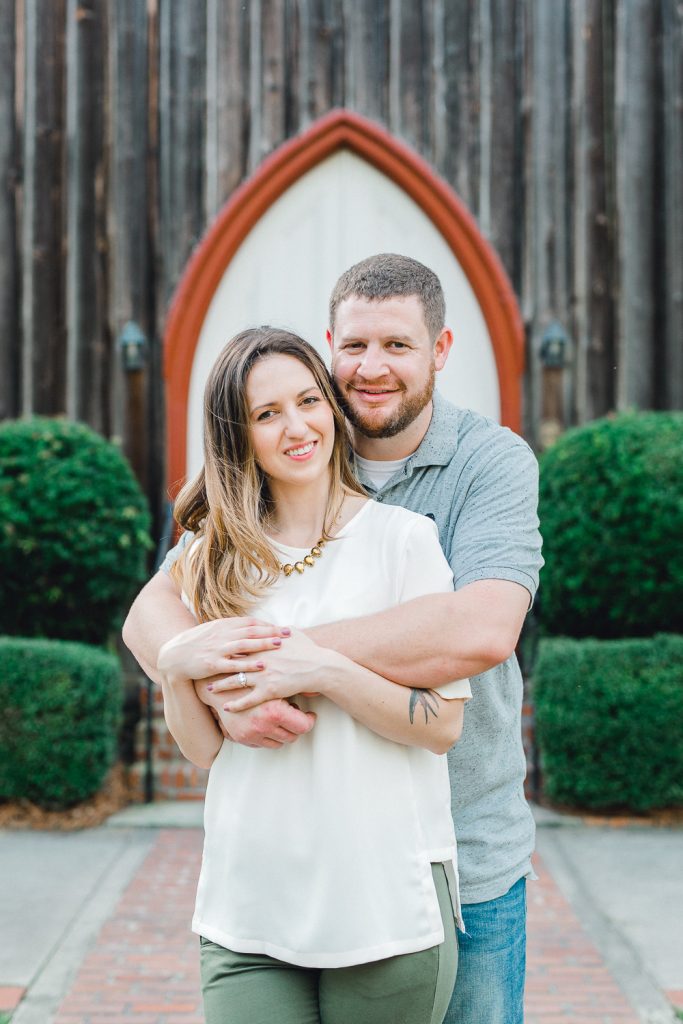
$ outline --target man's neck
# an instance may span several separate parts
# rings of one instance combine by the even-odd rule
[[[352,442],[354,449],[358,455],[369,460],[378,461],[393,461],[408,457],[416,451],[426,434],[431,421],[434,404],[430,401],[411,424],[395,436],[384,438],[374,438],[363,435],[355,428],[351,429]]]

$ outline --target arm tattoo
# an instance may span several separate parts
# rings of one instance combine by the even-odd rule
[[[434,717],[438,718],[438,699],[434,693],[430,690],[418,689],[411,689],[409,704],[409,715],[410,723],[414,725],[414,720],[415,710],[418,704],[422,707],[425,717],[425,724],[428,724],[430,712]]]

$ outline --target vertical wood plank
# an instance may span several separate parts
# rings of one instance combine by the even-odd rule
[[[675,0],[662,0],[663,73],[663,150],[665,279],[666,285],[663,297],[665,313],[665,350],[666,372],[661,404],[666,408],[683,409],[683,5]]]
[[[104,252],[106,241],[102,212],[104,189],[103,149],[104,47],[103,7],[95,0],[67,0],[66,21],[66,302],[67,349],[66,354],[66,412],[71,418],[83,420],[106,435],[109,429],[107,347],[105,343]]]
[[[440,129],[444,136],[438,147],[444,156],[438,168],[471,211],[476,215],[478,198],[479,132],[479,49],[476,43],[476,29],[477,17],[470,0],[439,0],[435,16],[442,26],[444,41],[444,91],[445,103],[444,120]]]
[[[521,109],[522,37],[518,4],[511,4],[506,0],[485,0],[490,6],[486,22],[482,22],[482,99],[479,225],[498,253],[517,293],[521,288],[522,202],[521,180],[522,170]],[[488,130],[484,121],[485,104],[487,109]],[[488,55],[484,61],[484,49]]]
[[[572,254],[573,300],[572,335],[575,341],[576,408],[575,418],[579,423],[603,415],[615,406],[613,278],[614,255],[609,227],[609,191],[612,172],[607,140],[612,136],[610,70],[605,51],[611,40],[608,11],[601,0],[576,0],[572,7],[572,62],[571,129],[573,144],[573,171],[574,185]]]
[[[18,314],[18,279],[16,259],[17,248],[16,197],[18,166],[17,136],[15,117],[15,88],[16,54],[15,7],[14,0],[0,0],[0,250],[5,256],[0,262],[0,420],[18,415],[19,407],[19,374],[20,328]]]
[[[527,170],[529,186],[527,196],[529,207],[525,272],[529,275],[524,287],[526,312],[530,322],[529,385],[529,417],[527,427],[535,444],[540,442],[544,386],[551,381],[545,380],[540,363],[540,351],[543,334],[553,320],[558,320],[567,328],[569,318],[568,215],[567,135],[566,114],[568,110],[567,37],[567,14],[565,1],[549,4],[542,0],[532,0],[530,25],[533,41],[531,76],[531,134]],[[566,424],[568,410],[565,403],[561,422],[548,426],[547,431],[556,431]],[[560,406],[559,396],[552,396],[552,408]]]
[[[205,219],[208,224],[246,174],[247,100],[245,86],[248,74],[248,18],[246,4],[228,3],[223,0],[207,0],[206,161]]]
[[[390,15],[393,19],[393,4],[388,0],[379,0],[374,4],[359,4],[349,0],[343,3],[344,23],[345,105],[376,121],[385,122],[388,117],[390,80],[393,71],[390,67],[389,47],[390,43]]]
[[[285,69],[285,0],[261,0],[261,67],[263,79],[261,95],[262,99],[262,134],[259,149],[261,159],[286,140],[286,93],[287,85]]]
[[[109,270],[108,322],[111,342],[110,367],[112,386],[112,432],[120,439],[138,477],[145,486],[149,485],[148,390],[150,386],[149,368],[126,374],[116,340],[128,320],[137,323],[154,347],[154,328],[150,278],[149,201],[147,170],[148,24],[146,7],[133,0],[120,0],[109,8],[109,127],[108,202]]]
[[[431,32],[433,27],[431,17],[426,15],[424,2],[417,3],[412,0],[392,0],[391,10],[390,51],[390,129],[402,137],[420,152],[429,152],[431,144],[431,114],[433,110],[431,69],[432,62]]]
[[[22,413],[56,414],[65,411],[65,364],[64,275],[62,241],[62,175],[65,0],[24,0],[25,76],[23,158],[22,263]]]
[[[204,231],[206,75],[206,7],[202,4],[178,3],[173,0],[159,0],[159,215],[161,314],[165,311],[190,253]]]
[[[655,116],[653,96],[653,6],[650,0],[621,0],[616,9],[616,107],[615,152],[618,219],[618,260],[619,280],[618,303],[618,345],[617,407],[651,408],[654,400],[653,374],[654,318],[653,293],[654,187],[653,128]]]
[[[250,174],[258,165],[262,158],[262,108],[263,104],[262,59],[262,0],[252,0],[248,7],[249,13],[249,65],[248,88],[248,115],[247,119],[248,137],[247,169]]]

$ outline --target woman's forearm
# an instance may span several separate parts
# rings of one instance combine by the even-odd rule
[[[350,715],[381,736],[399,743],[426,748],[437,754],[445,753],[460,737],[463,719],[464,699],[447,700],[433,690],[411,688],[393,683],[345,658],[336,656],[330,667],[326,666],[321,676],[325,680],[321,693]]]
[[[184,756],[195,765],[202,768],[210,768],[223,742],[223,736],[210,709],[198,699],[192,679],[171,682],[162,682],[162,689],[164,700],[164,715],[169,729]]]

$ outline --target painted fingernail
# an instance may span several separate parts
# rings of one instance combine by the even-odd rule
[[[282,641],[278,638],[274,638],[276,639],[273,639],[273,645],[277,647],[281,646]]]
[[[285,627],[281,629],[281,635],[284,636],[290,636],[291,634],[291,629],[287,627]]]
[[[207,686],[207,690],[211,691],[214,689],[213,684],[208,684]]]
[[[264,669],[265,667],[265,663],[261,661],[258,661],[256,667],[259,669]]]

